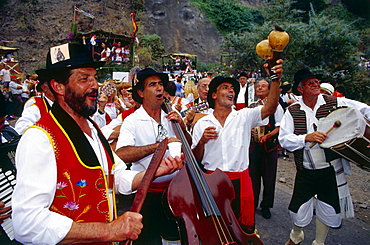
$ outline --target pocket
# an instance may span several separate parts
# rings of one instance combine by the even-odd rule
[[[231,138],[232,136],[231,143],[232,141],[232,146],[235,147],[241,147],[243,143],[243,135],[244,129],[243,127],[240,127],[236,128],[233,132]]]

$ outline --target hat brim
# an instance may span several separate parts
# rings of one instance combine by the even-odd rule
[[[212,97],[212,93],[214,93],[217,91],[217,87],[221,84],[225,82],[231,83],[233,85],[235,94],[235,103],[240,90],[240,84],[236,79],[232,78],[221,78],[223,79],[212,80],[210,84],[209,85],[209,89],[207,97],[207,101],[210,107],[210,108],[214,108],[214,100]]]
[[[295,81],[293,85],[292,90],[293,94],[298,96],[302,94],[297,90],[299,83],[310,78],[313,78],[317,76],[315,75],[312,76],[310,76],[306,77],[299,81]]]
[[[39,92],[42,92],[43,91],[41,87],[41,85],[45,83],[45,82],[49,80],[49,73],[47,69],[38,69],[40,70],[36,70],[35,72],[38,76],[38,81],[39,81],[36,86],[36,90]]]
[[[48,70],[50,71],[65,70],[67,69],[68,70],[80,68],[99,68],[105,65],[106,62],[104,61],[95,61],[97,62],[85,63],[86,64],[69,65],[65,67],[59,67],[47,69]]]

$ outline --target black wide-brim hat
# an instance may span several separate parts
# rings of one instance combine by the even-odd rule
[[[163,83],[163,85],[164,89],[167,85],[169,81],[169,79],[168,74],[164,73],[159,73],[154,70],[151,68],[145,68],[137,73],[137,78],[138,82],[133,86],[132,96],[135,101],[140,103],[141,105],[142,101],[142,98],[138,95],[137,90],[145,88],[144,87],[144,82],[146,78],[153,76],[158,76],[161,80]]]
[[[39,92],[42,92],[43,91],[41,87],[41,85],[48,81],[49,79],[48,70],[44,69],[40,69],[36,71],[36,73],[38,76],[38,81],[39,81],[36,86],[36,90]]]
[[[104,66],[105,62],[103,61],[94,61],[92,54],[87,45],[80,44],[74,43],[65,44],[53,47],[48,51],[46,59],[46,69],[41,69],[36,71],[37,74],[42,73],[46,73],[51,74],[59,70],[63,70],[67,69],[68,70],[78,68],[87,68],[85,67],[98,68]]]
[[[248,78],[248,74],[245,72],[241,72],[237,77],[238,79],[243,76],[247,78]]]
[[[213,78],[210,83],[209,85],[209,89],[207,97],[207,101],[209,105],[209,107],[214,109],[214,100],[212,97],[212,93],[215,93],[219,85],[224,82],[228,82],[232,84],[234,88],[235,95],[234,99],[234,103],[235,103],[240,90],[240,85],[238,81],[236,79],[232,78],[226,78],[222,76],[218,76],[214,78]]]
[[[308,68],[304,68],[297,71],[294,76],[294,83],[292,88],[292,92],[296,95],[300,95],[300,93],[297,89],[299,83],[305,79],[313,77],[316,77],[316,75],[311,72],[310,71]]]

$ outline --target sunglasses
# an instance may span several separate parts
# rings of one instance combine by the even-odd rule
[[[311,80],[307,81],[304,85],[303,83],[303,87],[305,85],[312,86],[317,83],[320,83],[320,80],[316,79],[315,80]]]

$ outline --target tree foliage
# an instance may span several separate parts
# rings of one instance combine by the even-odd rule
[[[364,70],[359,70],[358,64],[359,60],[359,56],[358,47],[360,43],[359,32],[352,27],[348,22],[322,14],[316,14],[312,5],[309,14],[309,18],[307,22],[299,21],[302,20],[301,10],[294,9],[290,0],[273,0],[265,5],[261,11],[266,21],[261,25],[251,25],[251,31],[244,33],[232,33],[227,35],[224,40],[223,45],[228,52],[235,53],[236,59],[234,64],[236,70],[255,70],[260,69],[261,65],[264,61],[258,57],[255,51],[256,44],[261,41],[267,38],[274,25],[279,25],[289,33],[290,37],[290,42],[284,51],[284,80],[292,82],[294,74],[299,68],[307,67],[317,74],[323,74],[324,77],[332,77],[337,79],[339,84],[344,84],[347,88],[348,94],[353,98],[369,101],[369,93],[363,90],[364,86],[364,82],[368,77]]]
[[[292,3],[292,7],[295,9],[302,10],[301,15],[304,21],[307,22],[309,19],[309,13],[311,9],[311,6],[314,6],[316,13],[320,13],[324,10],[326,9],[327,5],[324,0],[301,0],[299,1],[294,1],[296,2]]]
[[[145,34],[140,37],[140,42],[139,46],[142,48],[143,48],[148,52],[150,53],[150,58],[154,61],[160,61],[161,58],[164,52],[164,48],[161,39],[161,37],[156,34]]]
[[[238,33],[246,31],[250,31],[250,27],[251,23],[262,23],[262,17],[259,11],[253,9],[245,6],[241,4],[234,0],[225,0],[221,1],[217,0],[191,0],[192,4],[199,8],[199,10],[205,14],[212,22],[220,33],[226,34],[227,33],[236,32]]]

